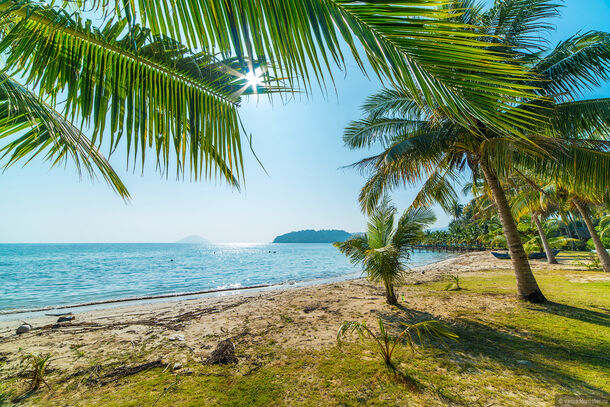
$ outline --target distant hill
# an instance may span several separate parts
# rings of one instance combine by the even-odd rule
[[[200,236],[196,235],[190,235],[174,243],[179,244],[210,244],[210,242],[204,238]]]
[[[338,241],[344,241],[349,238],[352,234],[342,230],[302,230],[284,234],[276,237],[273,241],[273,243],[330,243]]]

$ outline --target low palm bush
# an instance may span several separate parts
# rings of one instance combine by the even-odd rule
[[[384,284],[387,303],[393,305],[397,303],[395,291],[395,286],[402,282],[412,246],[420,241],[423,234],[423,229],[434,222],[436,218],[431,210],[426,208],[411,208],[405,211],[396,223],[395,220],[397,210],[391,203],[390,199],[386,195],[371,214],[365,234],[356,235],[344,242],[337,242],[333,244],[355,264],[362,264],[363,270],[371,281]]]
[[[445,288],[445,291],[458,291],[462,289],[460,285],[461,280],[458,274],[453,275],[449,273],[446,277],[448,284]]]
[[[357,333],[361,340],[370,339],[374,342],[376,351],[382,357],[385,364],[392,367],[392,356],[394,351],[405,343],[413,350],[415,349],[415,343],[414,339],[417,338],[423,347],[425,340],[431,338],[456,340],[458,339],[458,335],[449,330],[442,322],[433,320],[420,322],[415,324],[400,323],[406,328],[397,336],[393,336],[389,334],[384,325],[382,318],[378,318],[379,334],[374,333],[367,325],[366,322],[350,321],[344,321],[340,327],[337,335],[337,339],[341,344],[341,339],[348,333]]]

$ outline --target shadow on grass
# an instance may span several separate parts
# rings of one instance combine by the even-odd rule
[[[610,343],[593,347],[582,347],[568,340],[564,340],[558,337],[529,333],[525,335],[515,332],[468,319],[457,318],[450,325],[451,330],[460,336],[458,342],[450,341],[446,346],[436,341],[431,342],[439,347],[449,347],[444,357],[461,367],[466,361],[457,354],[461,353],[471,356],[466,363],[478,369],[485,369],[486,361],[493,361],[501,364],[507,369],[512,371],[517,375],[525,374],[539,381],[554,383],[575,394],[608,395],[606,391],[576,377],[561,367],[563,363],[588,365],[597,369],[608,369],[610,361],[607,356],[610,352]],[[411,324],[426,320],[439,320],[434,315],[398,305],[399,313],[380,313],[384,320],[396,324],[403,322]],[[552,310],[561,310],[568,313],[576,313],[572,317],[579,320],[590,321],[582,318],[592,318],[591,313],[600,314],[593,311],[588,311],[573,307],[558,304],[548,307]],[[594,317],[600,319],[599,314]]]
[[[12,400],[12,403],[17,403],[17,404],[25,401],[37,392],[34,390],[29,390],[16,397]]]
[[[574,307],[573,306],[552,302],[546,302],[548,303],[541,304],[535,307],[528,307],[529,310],[543,312],[581,321],[584,322],[600,325],[606,327],[610,327],[610,313],[606,313]]]
[[[404,385],[410,392],[415,393],[421,393],[425,387],[421,382],[407,373],[400,370],[393,364],[387,365],[386,366],[389,379],[397,383]]]

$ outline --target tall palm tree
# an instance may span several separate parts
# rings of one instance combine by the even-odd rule
[[[604,272],[610,272],[610,255],[604,245],[600,236],[593,223],[591,215],[591,207],[594,205],[603,203],[603,200],[597,200],[590,195],[586,196],[573,193],[568,195],[569,203],[577,210],[584,222],[590,235],[594,245],[597,257],[599,258],[602,268]]]
[[[61,155],[62,148],[70,144],[82,162],[87,158],[86,150],[69,143],[79,139],[98,155],[102,146],[111,154],[120,142],[127,146],[128,158],[144,160],[146,151],[153,151],[160,171],[167,173],[172,161],[178,175],[190,172],[195,178],[219,176],[235,186],[243,176],[241,143],[244,133],[237,111],[243,94],[292,90],[318,82],[323,88],[332,78],[332,65],[343,67],[345,46],[362,68],[367,60],[376,74],[410,91],[423,101],[435,100],[443,113],[467,124],[478,121],[500,131],[523,131],[523,116],[536,120],[529,112],[508,111],[503,117],[489,114],[508,105],[512,99],[531,95],[530,76],[517,64],[512,63],[452,16],[463,11],[447,8],[444,0],[390,2],[339,0],[145,0],[60,2],[60,6],[29,0],[0,0],[0,50],[5,55],[2,71],[10,82],[23,85],[19,92],[30,92],[28,99],[40,107],[30,110],[30,116],[46,110],[58,120],[45,122],[45,115],[28,121],[30,136],[13,143],[15,111],[5,109],[0,133],[9,142],[3,148],[11,163],[29,158],[32,152],[44,150],[53,161],[76,155]],[[93,159],[89,168],[98,167],[104,177],[123,196],[128,196],[125,188],[100,159]],[[93,10],[96,21],[84,19],[82,9]],[[9,105],[20,93],[3,96]],[[74,125],[69,133],[64,132],[68,122]],[[62,119],[66,126],[53,128]],[[38,140],[39,131],[45,138]]]
[[[521,175],[527,182],[526,188],[516,197],[517,201],[513,208],[513,212],[520,216],[526,211],[531,211],[532,217],[540,231],[543,230],[539,226],[539,216],[546,211],[553,210],[557,211],[560,210],[564,212],[577,211],[584,222],[595,247],[596,253],[605,272],[610,272],[610,256],[607,250],[604,246],[600,235],[594,226],[590,211],[590,207],[599,206],[606,203],[604,197],[599,195],[583,192],[579,193],[571,192],[564,187],[554,184],[547,185],[546,187],[542,188],[521,174]],[[543,239],[545,232],[541,232],[542,243],[545,244],[546,238]],[[566,216],[562,212],[562,217]]]
[[[453,185],[460,184],[462,174],[468,170],[476,179],[483,178],[499,216],[516,275],[519,298],[532,302],[546,301],[532,273],[502,182],[518,171],[535,173],[537,177],[565,184],[582,191],[605,193],[610,189],[610,156],[606,139],[610,128],[610,99],[576,100],[586,89],[597,86],[610,75],[610,35],[602,32],[590,32],[572,37],[550,50],[545,50],[545,43],[540,40],[541,31],[550,28],[543,18],[557,14],[557,6],[547,1],[516,1],[500,0],[488,11],[477,10],[462,18],[472,25],[479,24],[478,31],[490,33],[489,41],[502,49],[532,74],[545,80],[538,83],[537,93],[545,99],[526,99],[508,110],[535,112],[546,124],[543,132],[535,125],[527,135],[499,133],[482,123],[478,123],[476,131],[444,115],[433,101],[422,107],[416,99],[400,88],[384,90],[368,99],[364,106],[365,118],[350,124],[344,135],[345,144],[351,148],[360,148],[380,143],[385,150],[380,154],[356,164],[374,173],[362,190],[360,200],[364,211],[373,208],[381,195],[400,185],[424,182],[423,186],[413,202],[413,206],[427,205],[436,200],[446,210],[458,198]],[[493,114],[503,116],[507,110],[499,110]]]
[[[371,281],[384,284],[387,303],[393,305],[397,303],[394,287],[401,282],[404,275],[412,246],[421,240],[424,227],[433,223],[436,219],[434,215],[429,209],[419,208],[406,210],[395,223],[395,218],[397,211],[388,197],[384,197],[376,208],[372,211],[365,234],[353,236],[344,242],[337,242],[333,244],[355,264],[362,264],[363,270]]]
[[[513,214],[517,221],[529,214],[536,227],[538,234],[549,264],[558,264],[542,224],[544,217],[550,210],[552,205],[549,199],[541,188],[533,183],[520,182],[514,179],[511,185],[512,192],[510,201]]]

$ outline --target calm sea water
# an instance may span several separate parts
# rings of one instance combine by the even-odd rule
[[[361,271],[353,265],[330,244],[226,244],[209,246],[185,244],[0,244],[0,311],[77,304],[104,300],[200,291],[222,288],[234,288],[265,284],[275,284],[302,281],[358,277]],[[412,258],[412,266],[427,264],[447,258],[451,254],[416,251]]]

